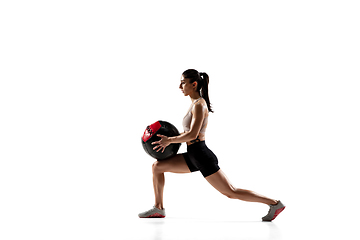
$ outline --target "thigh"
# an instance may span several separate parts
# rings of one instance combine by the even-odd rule
[[[202,174],[205,178],[219,171],[220,167],[218,165],[218,160],[215,154],[204,144],[202,146],[200,145],[198,149],[196,151],[188,152],[190,157],[198,168]]]
[[[191,172],[182,154],[178,154],[168,159],[164,160],[156,161],[154,164],[155,169],[156,167],[156,171],[163,172],[183,173],[189,173]]]
[[[226,195],[226,194],[230,194],[234,189],[230,182],[222,170],[220,168],[220,170],[213,174],[205,178],[212,186],[220,192]]]

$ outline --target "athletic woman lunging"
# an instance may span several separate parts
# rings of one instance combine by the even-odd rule
[[[165,172],[181,173],[187,173],[200,171],[207,181],[216,189],[221,193],[230,198],[251,202],[257,202],[269,205],[270,207],[268,214],[261,219],[264,221],[272,221],[284,210],[285,206],[278,200],[271,199],[249,190],[240,189],[232,186],[223,172],[219,167],[217,157],[205,144],[205,133],[207,125],[209,113],[212,111],[208,94],[208,88],[209,78],[206,73],[199,73],[197,70],[189,69],[182,74],[181,82],[179,87],[185,96],[189,96],[192,102],[189,110],[183,120],[184,133],[174,137],[170,137],[158,135],[162,139],[153,143],[155,151],[163,151],[169,144],[187,142],[187,153],[179,154],[166,160],[155,162],[152,167],[153,173],[153,182],[155,197],[155,204],[153,208],[145,212],[139,214],[139,218],[165,217],[165,210],[163,207],[163,192],[165,180],[164,175]]]

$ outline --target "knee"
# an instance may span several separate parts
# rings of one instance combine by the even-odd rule
[[[161,163],[159,161],[155,161],[152,166],[152,169],[153,173],[159,173],[163,172],[160,170],[162,169],[161,167]]]
[[[231,189],[226,190],[228,191],[222,191],[221,193],[225,196],[231,199],[235,199],[237,198],[236,195],[235,189],[231,188]]]
[[[236,198],[233,192],[228,192],[224,193],[221,193],[230,199],[236,199]]]

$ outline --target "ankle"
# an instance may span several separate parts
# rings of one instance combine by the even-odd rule
[[[161,205],[155,205],[156,208],[160,210],[163,210],[163,206]]]

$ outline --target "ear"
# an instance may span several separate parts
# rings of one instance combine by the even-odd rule
[[[197,88],[197,84],[199,84],[195,81],[194,83],[193,81],[193,86],[196,90]]]

